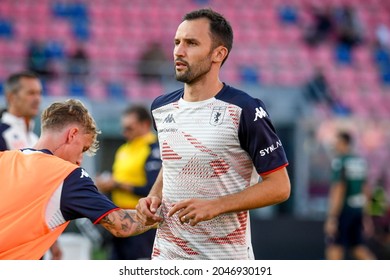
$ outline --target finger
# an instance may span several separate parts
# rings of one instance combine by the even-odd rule
[[[145,214],[138,209],[136,211],[136,216],[138,220],[142,221],[146,220],[146,218]]]
[[[155,213],[156,213],[161,204],[161,199],[155,196],[151,196],[146,198],[147,204],[148,207],[150,212]]]
[[[183,212],[185,211],[181,212],[180,212],[179,216],[178,214],[179,220],[182,224],[187,223],[191,225],[196,225],[197,223],[198,222],[194,219],[195,217],[188,212],[186,213]]]
[[[137,211],[137,218],[145,225],[148,223],[154,223],[159,220],[157,218],[156,220],[155,214],[150,211],[149,204],[144,200],[140,200],[136,207]]]
[[[155,213],[156,213],[158,208],[160,205],[160,203],[158,201],[154,200],[152,200],[152,201],[149,208],[150,212],[154,214]]]
[[[190,219],[189,222],[190,225],[193,226],[197,225],[197,223],[198,223],[196,219]]]
[[[185,215],[181,215],[180,217],[179,215],[179,219],[182,224],[187,223],[188,223],[190,219]]]
[[[185,205],[182,203],[176,203],[178,204],[174,204],[170,211],[168,213],[169,218],[171,216],[180,210],[185,209]],[[185,214],[183,211],[179,217],[179,218],[183,216]]]
[[[153,215],[148,217],[144,215],[137,215],[137,220],[142,224],[146,226],[152,225],[156,223],[157,222],[161,222],[163,219],[161,217],[157,216],[153,216]]]

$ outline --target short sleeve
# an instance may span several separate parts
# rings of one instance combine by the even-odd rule
[[[63,215],[66,220],[73,220],[79,218],[87,218],[91,220],[91,222],[96,223],[102,218],[114,210],[119,208],[104,195],[100,193],[87,172],[82,168],[77,168],[64,180],[64,184],[62,190],[60,207]]]
[[[252,98],[250,102],[247,102],[243,105],[240,120],[238,133],[241,147],[249,154],[257,171],[261,176],[272,172],[289,164],[281,141],[278,136],[272,123],[268,112],[263,102],[258,99]]]
[[[339,156],[338,158],[334,158],[331,163],[332,181],[332,183],[338,182],[342,181],[343,173],[343,162],[341,158]]]

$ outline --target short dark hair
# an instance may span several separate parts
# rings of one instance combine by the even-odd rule
[[[213,48],[221,45],[227,48],[228,54],[222,62],[222,66],[223,65],[231,51],[233,44],[233,31],[230,23],[226,20],[224,16],[220,14],[209,8],[205,8],[196,10],[186,14],[183,18],[183,21],[188,20],[193,20],[197,19],[204,18],[208,19],[210,23],[210,30],[213,41]]]
[[[125,109],[123,113],[123,117],[124,116],[132,114],[135,114],[140,122],[147,122],[151,123],[152,121],[151,116],[149,112],[144,105],[131,105]]]
[[[344,131],[340,131],[338,134],[338,136],[342,141],[348,145],[351,145],[353,140],[352,135],[348,132]]]
[[[7,93],[12,93],[17,92],[20,88],[20,80],[23,78],[39,79],[39,78],[34,72],[30,71],[22,71],[10,75],[5,82],[4,87],[5,85],[5,89],[4,92]]]

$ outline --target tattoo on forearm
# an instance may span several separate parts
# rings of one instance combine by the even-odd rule
[[[134,219],[135,215],[135,210],[119,210],[111,213],[106,216],[101,220],[101,224],[108,230],[118,237],[127,237],[127,236],[140,234],[150,229],[154,226],[145,226],[140,223]]]

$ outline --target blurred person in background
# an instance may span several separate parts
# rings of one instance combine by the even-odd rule
[[[138,70],[138,74],[143,82],[162,81],[165,71],[165,67],[167,60],[165,53],[160,43],[152,42],[146,49],[144,53],[141,56],[137,66]]]
[[[81,218],[88,218],[92,223],[101,225],[112,234],[118,237],[124,237],[139,234],[149,229],[137,221],[134,210],[121,209],[105,196],[99,192],[89,175],[81,166],[84,152],[92,154],[98,149],[97,135],[101,132],[97,129],[96,123],[85,106],[79,100],[70,99],[63,102],[55,102],[45,109],[41,116],[41,135],[34,147],[21,150],[5,151],[0,152],[0,259],[13,260],[36,260],[42,257],[45,253],[67,227],[70,221]]]
[[[335,151],[336,155],[331,164],[332,174],[332,183],[329,196],[329,204],[326,221],[324,226],[326,246],[325,251],[325,258],[331,260],[338,260],[345,259],[350,249],[353,258],[367,260],[376,258],[366,245],[364,235],[366,226],[367,233],[371,229],[370,218],[365,214],[368,197],[370,197],[368,187],[366,182],[368,169],[367,162],[353,151],[353,139],[351,134],[342,130],[337,134],[335,146]]]
[[[146,225],[159,222],[152,255],[152,259],[254,259],[251,239],[249,210],[276,204],[287,200],[290,194],[290,182],[286,167],[288,163],[282,143],[277,135],[263,102],[220,81],[219,76],[221,67],[229,55],[233,42],[233,33],[230,23],[220,14],[210,9],[200,9],[186,14],[178,27],[174,40],[174,55],[176,80],[184,83],[184,88],[163,95],[154,100],[151,107],[152,114],[160,145],[163,166],[152,189],[146,198],[141,198],[137,207],[137,217]]]
[[[335,30],[336,34],[336,39],[338,43],[346,46],[351,49],[356,46],[364,42],[363,29],[362,24],[357,15],[356,11],[353,6],[345,5],[340,6],[342,7],[336,7],[334,13]]]
[[[46,81],[56,77],[56,74],[53,67],[53,63],[52,58],[49,51],[47,50],[47,46],[46,42],[33,40],[28,46],[27,53],[27,57],[26,66],[28,70],[39,75],[40,78]]]
[[[335,102],[332,96],[332,92],[326,77],[322,68],[317,66],[314,70],[313,76],[308,80],[304,87],[304,93],[307,99],[311,102],[315,104],[326,104],[329,108],[333,108]]]
[[[40,107],[42,95],[42,84],[38,77],[34,73],[26,71],[13,74],[8,77],[5,83],[5,93],[7,108],[2,114],[0,128],[0,149],[1,151],[13,149],[19,149],[33,146],[39,138],[33,131],[34,127],[34,118],[38,115]]]
[[[69,55],[67,62],[67,70],[68,78],[72,81],[78,81],[82,83],[88,82],[87,81],[87,80],[90,70],[90,66],[89,57],[85,49],[80,45],[71,53]]]
[[[110,194],[112,201],[121,208],[130,209],[135,209],[139,199],[143,197],[147,196],[161,168],[161,163],[159,147],[157,137],[151,130],[152,119],[148,110],[143,105],[132,105],[125,110],[122,115],[121,122],[124,137],[126,141],[116,152],[112,170],[112,176],[102,175],[97,177],[96,183],[100,191]],[[150,258],[152,251],[153,243],[155,235],[155,229],[152,229],[141,235],[127,238],[117,238],[113,237],[111,241],[112,249],[110,258],[115,260],[119,259],[123,260],[146,259]]]
[[[320,44],[325,43],[331,40],[335,32],[335,28],[332,16],[332,11],[331,7],[327,6],[328,7],[323,7],[311,6],[309,9],[309,13],[313,19],[308,26],[304,26],[304,38],[307,44],[314,47]]]
[[[9,150],[13,150],[32,147],[36,144],[38,137],[33,131],[35,122],[34,123],[34,118],[38,115],[42,97],[42,85],[37,75],[29,71],[25,71],[12,74],[8,77],[5,83],[5,93],[7,108],[3,113],[0,120],[0,151]],[[51,248],[52,259],[61,259],[62,253],[57,241]]]

